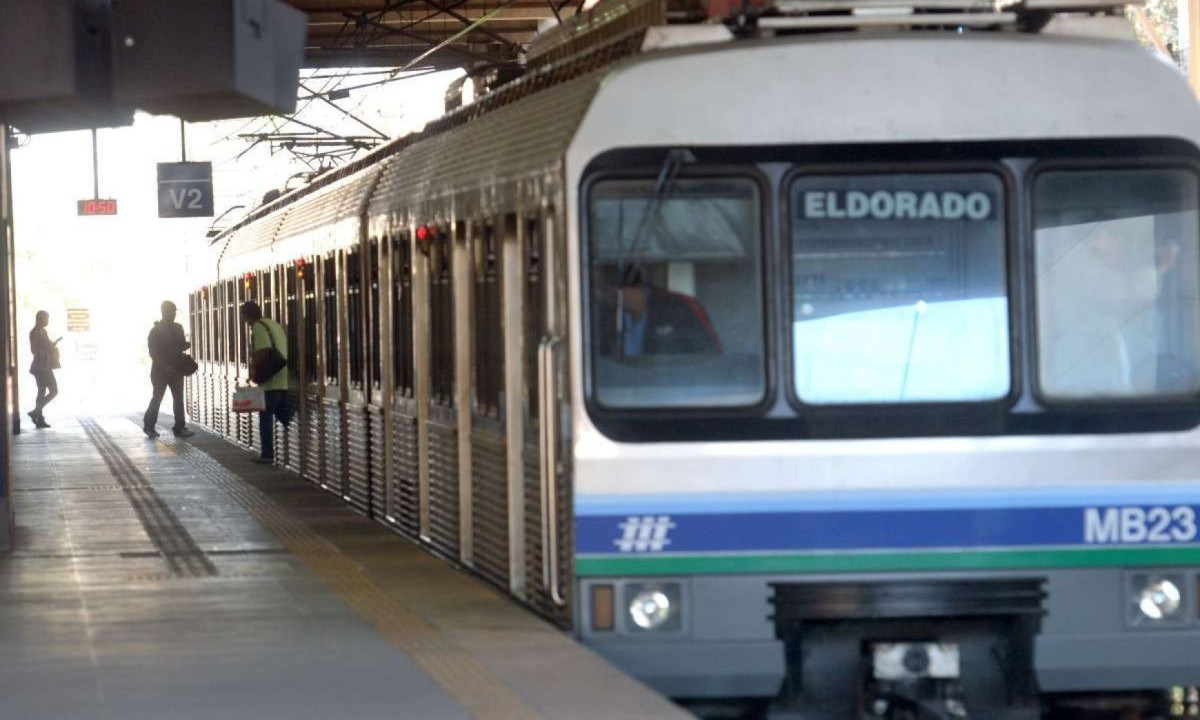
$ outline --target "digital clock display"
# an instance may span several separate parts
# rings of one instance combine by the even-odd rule
[[[77,211],[79,216],[113,216],[117,215],[117,201],[114,199],[89,199],[87,200],[79,200],[77,204]]]

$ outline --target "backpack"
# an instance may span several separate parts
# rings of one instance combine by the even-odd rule
[[[272,378],[287,365],[287,360],[278,350],[275,346],[273,334],[269,325],[263,324],[270,343],[269,347],[259,349],[254,351],[249,363],[249,376],[251,381],[258,385],[264,384]]]

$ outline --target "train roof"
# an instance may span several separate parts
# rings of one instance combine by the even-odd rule
[[[1014,82],[1040,87],[1056,112],[1054,93],[1098,94],[1093,106],[1115,107],[1131,98],[1109,96],[1111,75],[1124,62],[1137,66],[1120,74],[1143,72],[1153,58],[1134,43],[1006,32],[922,33],[894,29],[865,33],[804,33],[744,42],[711,43],[712,25],[702,43],[671,47],[681,34],[696,33],[695,27],[671,33],[658,28],[626,29],[601,43],[537,67],[523,77],[429,124],[423,131],[400,138],[256,210],[213,241],[221,260],[265,250],[279,240],[309,237],[291,257],[309,254],[329,245],[356,241],[361,217],[383,215],[398,199],[435,201],[421,221],[437,221],[452,204],[456,212],[471,214],[535,200],[563,181],[560,164],[570,146],[577,154],[637,136],[636,144],[691,144],[670,130],[671,103],[726,97],[745,85],[742,73],[719,74],[721,65],[733,54],[761,50],[763,86],[779,82],[775,66],[784,61],[810,85],[792,123],[818,128],[841,103],[840,118],[852,120],[863,115],[865,98],[853,91],[855,73],[874,63],[874,74],[921,74],[929,85],[943,81],[964,83],[962,96],[971,98],[955,111],[968,110],[986,92],[1002,91]],[[1030,74],[1028,59],[1015,63],[1025,67],[1014,75],[1001,72],[1012,43],[1030,43],[1025,50],[1041,47],[1048,72]],[[881,139],[868,128],[889,122],[878,107],[904,99],[885,97],[872,98],[874,111],[847,134],[866,142]],[[1083,70],[1080,88],[1041,87],[1064,77],[1055,67],[1077,55],[1085,63],[1101,63],[1091,72],[1075,63],[1073,71]],[[922,50],[940,39],[971,50],[950,51],[966,65],[946,66],[946,49],[935,51],[922,63]],[[939,132],[927,123],[920,130],[932,141],[956,138],[954,131]],[[627,101],[656,123],[629,123]],[[1164,94],[1193,103],[1182,78],[1176,72],[1177,91]],[[525,190],[500,181],[507,176],[527,177],[536,176]],[[743,130],[751,130],[763,120],[747,106]],[[602,89],[602,96],[616,97],[591,113],[588,106]],[[589,129],[589,142],[571,144],[582,124]],[[905,62],[885,61],[899,47],[907,48]],[[986,131],[993,138],[1010,131],[991,123]],[[505,192],[527,192],[526,198],[500,197]],[[980,69],[997,62],[992,78]],[[1114,112],[1137,113],[1137,108],[1126,105]],[[870,88],[888,88],[876,76]],[[1156,76],[1170,75],[1169,68],[1161,66]],[[640,53],[645,46],[667,49]],[[812,134],[807,141],[829,141]]]

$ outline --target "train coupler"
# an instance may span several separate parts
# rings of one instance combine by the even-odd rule
[[[781,692],[768,717],[772,720],[975,720],[1037,720],[1040,716],[1040,702],[1033,665],[1033,649],[1043,613],[1043,579],[1006,579],[773,584],[776,636],[784,642],[787,671]]]

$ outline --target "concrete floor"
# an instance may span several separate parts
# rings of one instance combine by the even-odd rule
[[[411,543],[350,511],[334,497],[281,470],[249,464],[249,454],[211,435],[151,441],[127,418],[52,418],[53,429],[25,431],[14,439],[12,500],[16,516],[15,551],[0,559],[0,720],[167,720],[367,718],[492,719],[684,718],[688,716],[495,591],[433,559]]]

